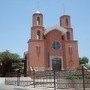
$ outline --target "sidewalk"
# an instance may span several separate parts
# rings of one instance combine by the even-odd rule
[[[0,90],[54,90],[54,88],[42,87],[37,86],[39,87],[36,86],[35,89],[33,85],[29,86],[19,86],[9,85],[5,85],[5,78],[0,78]],[[72,89],[55,89],[58,90],[76,90],[78,89],[74,89],[70,88]],[[85,90],[90,90],[90,88],[86,88]],[[77,90],[84,90],[80,88],[80,89]],[[24,79],[25,79],[25,78],[24,77]],[[28,79],[29,81],[29,78]]]
[[[28,86],[22,87],[24,86],[18,86],[6,85],[0,85],[0,90],[54,90],[54,88],[50,88],[42,87],[34,87],[36,88]],[[78,90],[76,89],[55,89],[58,90]],[[86,88],[85,90],[90,90],[90,88]],[[80,90],[84,90],[82,89],[77,89]]]
[[[0,90],[54,90],[54,88],[50,88],[42,87],[37,87],[33,88],[35,87],[25,86],[26,87],[18,86],[6,85],[0,85]],[[63,89],[66,90],[75,90],[73,89]],[[62,89],[55,89],[58,90],[64,90]]]
[[[36,87],[36,88],[28,86],[22,87],[23,86],[18,86],[6,85],[0,85],[0,90],[55,90],[53,88],[49,89],[44,87]]]

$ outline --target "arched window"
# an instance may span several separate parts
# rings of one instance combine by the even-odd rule
[[[67,17],[66,19],[66,23],[65,21],[66,26],[68,26],[68,22],[69,24]]]
[[[41,34],[40,31],[37,31],[37,39],[40,39]]]
[[[40,25],[40,17],[37,17],[37,25]]]
[[[67,40],[70,40],[70,32],[67,32]]]

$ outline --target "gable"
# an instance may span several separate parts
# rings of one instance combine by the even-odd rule
[[[51,27],[46,29],[45,34],[44,32],[45,35],[54,30],[57,30],[62,33],[62,35],[66,33],[67,31],[68,30],[58,25],[55,26]]]

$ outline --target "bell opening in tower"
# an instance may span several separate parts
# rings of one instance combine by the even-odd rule
[[[65,33],[67,34],[67,40],[70,40],[70,32]]]
[[[40,25],[40,17],[37,17],[37,25]]]
[[[37,31],[37,39],[40,39],[41,33],[40,31]]]
[[[67,27],[68,25],[68,19],[66,17],[66,23],[65,23]]]

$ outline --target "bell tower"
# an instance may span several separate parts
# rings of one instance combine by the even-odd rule
[[[40,40],[43,39],[44,28],[43,27],[43,16],[38,10],[37,12],[33,14],[32,18],[32,22],[31,35],[31,39],[36,39]]]
[[[44,45],[44,37],[43,39],[45,30],[43,26],[43,14],[38,11],[37,12],[33,14],[32,19],[31,35],[31,39],[29,39],[28,46],[28,53],[29,51],[28,58],[28,63],[27,61],[28,65],[29,71],[31,66],[32,67],[37,70],[43,69],[41,70],[43,70],[45,66],[45,62],[44,64],[45,60],[44,55],[45,50]]]
[[[71,28],[70,16],[68,15],[64,15],[60,17],[60,26],[64,27],[65,28]]]
[[[32,26],[43,26],[43,16],[38,10],[37,12],[33,14],[33,18],[31,19],[33,19],[32,22]]]
[[[67,29],[67,31],[65,37],[67,41],[70,40],[68,41],[73,40],[73,30],[71,26],[71,19],[69,15],[62,15],[60,18],[60,26],[61,26]]]
[[[71,17],[68,15],[62,15],[60,18],[60,26],[66,29],[67,30],[63,37],[64,37],[65,41],[64,44],[65,42],[65,46],[63,46],[65,50],[63,54],[65,57],[63,60],[64,60],[65,63],[66,61],[66,65],[64,64],[65,69],[74,69],[79,66],[79,62],[78,64],[79,60],[78,58],[79,58],[78,54],[78,50],[77,41],[76,42],[73,38],[73,29],[71,23]]]

